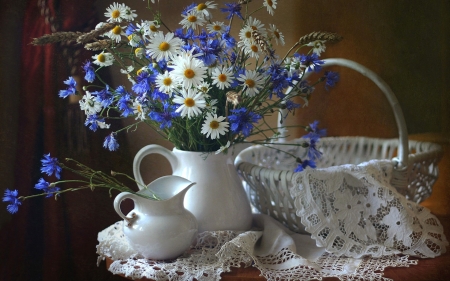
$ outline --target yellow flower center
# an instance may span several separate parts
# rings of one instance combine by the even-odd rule
[[[201,3],[197,6],[197,10],[200,11],[205,9],[206,8],[207,8],[206,4],[202,3]]]
[[[273,32],[276,38],[280,39],[280,35],[279,32],[275,31]]]
[[[185,77],[189,79],[193,78],[195,76],[195,72],[191,69],[186,69],[184,72]]]
[[[255,83],[256,85],[255,81],[251,79],[247,79],[245,82],[246,85],[250,88],[251,88],[255,87]]]
[[[137,70],[136,74],[139,75],[143,70],[144,72],[144,68],[140,68],[142,69]]]
[[[193,107],[195,104],[195,100],[191,98],[188,97],[188,99],[187,97],[184,101],[185,106],[189,107]]]
[[[154,25],[150,25],[149,29],[153,32],[156,32],[157,31],[157,27]]]
[[[137,108],[136,108],[139,113],[142,113],[142,110],[141,105],[137,105]]]
[[[172,81],[170,77],[165,78],[163,80],[163,84],[166,86],[170,86],[172,83]]]
[[[273,3],[271,0],[266,0],[266,2],[268,5],[268,6],[272,7]]]
[[[214,25],[213,28],[215,31],[220,31],[221,30],[221,26],[219,25]]]
[[[221,82],[225,82],[227,80],[227,76],[225,74],[222,74],[218,75],[218,80]]]
[[[251,38],[251,32],[249,31],[248,30],[245,34],[246,39],[247,38]]]
[[[252,45],[251,48],[252,51],[254,52],[258,52],[258,47],[256,45]]]
[[[219,128],[219,122],[215,120],[214,120],[210,122],[210,127],[211,129],[215,129]]]
[[[119,17],[120,17],[120,11],[119,10],[115,10],[111,12],[111,17],[115,19]]]
[[[170,46],[171,45],[166,42],[161,42],[159,46],[159,50],[161,51],[165,51],[169,50]]]
[[[187,20],[190,22],[196,22],[197,21],[197,17],[193,15],[189,16],[188,15]]]
[[[103,63],[104,62],[106,61],[106,56],[102,53],[98,55],[97,58],[98,61]]]
[[[122,31],[121,27],[120,26],[116,26],[112,29],[112,33],[114,33],[116,35],[120,35]]]
[[[138,56],[139,56],[142,51],[142,48],[136,48],[135,51],[135,55]]]

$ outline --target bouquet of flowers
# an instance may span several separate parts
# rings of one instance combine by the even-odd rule
[[[267,26],[252,15],[256,12],[266,12],[273,16],[278,0],[261,0],[262,6],[254,11],[249,11],[249,0],[240,0],[234,3],[227,3],[221,8],[213,1],[190,5],[182,10],[178,29],[167,26],[162,15],[154,8],[153,0],[148,2],[148,8],[153,15],[153,19],[138,19],[136,11],[124,4],[113,3],[105,11],[106,21],[98,24],[95,29],[88,33],[72,32],[58,32],[37,38],[31,43],[40,45],[64,41],[77,43],[94,52],[91,60],[84,63],[83,68],[87,85],[83,87],[84,94],[77,91],[77,83],[73,76],[64,81],[67,87],[59,92],[61,99],[73,95],[81,95],[79,105],[86,115],[85,125],[94,131],[109,128],[108,119],[117,118],[116,110],[121,118],[134,118],[135,122],[109,134],[102,145],[113,152],[120,147],[115,135],[124,131],[133,130],[141,123],[149,125],[180,150],[222,153],[233,144],[249,142],[270,144],[277,140],[283,127],[274,128],[268,125],[265,118],[276,113],[282,114],[282,119],[302,106],[299,101],[307,105],[316,84],[324,81],[326,88],[333,86],[340,79],[336,72],[326,72],[316,81],[312,83],[303,79],[306,72],[319,72],[323,63],[319,57],[328,43],[341,41],[340,35],[328,32],[314,32],[301,37],[284,56],[276,55],[275,45],[284,45],[284,36],[274,24]],[[308,149],[308,159],[298,159],[299,164],[296,171],[315,166],[314,161],[321,155],[316,149],[317,142],[324,133],[315,122],[304,127],[307,132],[302,145]],[[129,84],[111,88],[98,74],[98,69],[115,66],[129,79]],[[240,24],[239,34],[232,36],[231,27],[235,23]],[[4,201],[11,202],[13,195],[5,193]],[[221,13],[218,21],[213,16],[214,12]],[[47,189],[47,194],[56,193]]]

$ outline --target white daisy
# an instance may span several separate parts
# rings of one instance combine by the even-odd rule
[[[126,35],[123,28],[125,28],[118,25],[115,26],[115,27],[105,34],[108,37],[112,40],[117,42],[118,44],[121,40],[121,35],[126,36]]]
[[[129,41],[129,45],[136,48],[137,47],[139,46],[142,39],[139,35],[135,34],[131,34],[127,37]]]
[[[149,21],[145,20],[140,23],[137,23],[137,31],[138,29],[140,33],[149,38],[153,37],[153,36],[159,32],[159,30],[158,30],[160,26],[157,22],[158,21]]]
[[[306,45],[314,48],[311,50],[318,55],[325,51],[326,47],[325,42],[327,41],[323,40],[318,40],[311,42]]]
[[[212,139],[219,139],[220,135],[224,135],[228,130],[229,124],[230,123],[222,121],[226,119],[226,118],[222,116],[217,117],[217,114],[215,114],[207,113],[204,123],[203,122],[201,133],[206,135],[206,137],[210,137]]]
[[[254,42],[251,44],[245,45],[244,47],[244,51],[245,53],[250,55],[250,57],[254,57],[254,58],[258,59],[261,52],[261,47]]]
[[[246,69],[245,74],[240,74],[240,77],[237,79],[240,81],[244,84],[245,92],[247,96],[252,97],[259,93],[259,91],[262,87],[262,85],[264,82],[264,76],[253,70],[247,70]]]
[[[183,19],[179,24],[183,25],[183,28],[188,29],[190,28],[194,30],[198,27],[196,26],[203,26],[206,21],[205,20],[202,15],[202,14],[197,13],[195,10],[190,10],[186,15],[182,15],[183,17]]]
[[[277,1],[278,0],[264,0],[263,5],[266,7],[269,14],[272,15],[274,14],[274,9],[276,9]]]
[[[182,118],[183,117],[187,116],[189,120],[190,118],[201,114],[201,108],[206,108],[206,102],[204,98],[203,93],[197,92],[193,89],[187,89],[189,90],[182,89],[180,92],[181,96],[176,95],[173,99],[173,103],[180,104],[180,107],[175,111],[181,114]]]
[[[146,119],[147,112],[148,112],[147,108],[140,103],[136,100],[134,101],[133,102],[133,113],[137,115],[136,116],[135,120],[140,120],[142,121]]]
[[[86,115],[93,115],[101,111],[102,110],[102,106],[95,96],[92,96],[90,92],[86,91],[86,93],[79,102],[79,103],[81,110],[84,110]]]
[[[142,59],[143,58],[145,54],[145,50],[142,48],[136,48],[134,52],[135,52],[135,56],[138,58]]]
[[[274,24],[269,24],[269,31],[271,35],[271,38],[274,38],[277,45],[279,44],[281,45],[285,45],[284,37],[283,35]]]
[[[206,96],[210,96],[208,95],[207,94],[211,88],[210,86],[211,86],[210,84],[206,82],[203,82],[199,84],[196,88]]]
[[[147,54],[151,56],[158,61],[165,60],[173,59],[179,52],[183,41],[176,37],[175,38],[173,33],[167,33],[165,36],[162,31],[160,31],[152,37],[149,45],[147,45],[148,51],[147,49]]]
[[[213,80],[212,84],[217,86],[218,88],[222,90],[226,88],[230,87],[234,80],[232,71],[224,66],[220,67],[218,67],[213,70],[211,77]]]
[[[206,101],[206,107],[205,107],[209,112],[213,112],[215,113],[217,109],[217,106],[215,106],[218,102],[218,100],[216,99],[212,99],[208,101]]]
[[[192,87],[196,87],[202,83],[206,75],[207,68],[201,60],[185,55],[181,55],[174,60],[172,75],[175,79],[179,81],[184,87],[188,89]]]
[[[111,22],[121,22],[125,19],[127,18],[126,10],[126,6],[123,4],[113,3],[105,10],[108,11],[104,13],[105,17],[106,17],[109,19],[106,21]]]
[[[217,4],[216,4],[212,1],[208,1],[205,3],[201,3],[199,4],[191,10],[195,10],[198,14],[204,15],[203,16],[206,20],[210,20],[212,17],[211,13],[207,10],[210,9],[215,9],[217,8]]]
[[[156,86],[158,87],[159,91],[169,94],[173,92],[174,90],[178,85],[177,81],[171,77],[168,71],[167,70],[163,73],[165,74],[158,74],[156,78]]]
[[[109,66],[113,64],[114,60],[114,56],[110,53],[105,53],[103,52],[99,54],[92,57],[94,59],[93,63],[98,65],[101,66]]]
[[[225,26],[224,22],[220,22],[216,21],[206,25],[207,30],[211,33],[216,32],[220,34],[224,33],[226,30],[226,24]]]
[[[239,44],[238,42],[239,47],[244,47],[242,46],[248,45],[254,42],[254,38],[252,37],[252,33],[253,29],[249,26],[245,26],[240,30],[239,35],[240,39]]]
[[[218,154],[226,150],[230,147],[230,143],[231,145],[230,141],[227,141],[226,145],[219,147],[221,148],[214,153],[217,154]]]
[[[124,4],[125,8],[124,7],[125,11],[125,15],[124,18],[128,21],[133,21],[137,16],[138,15],[134,12],[136,12],[135,10],[131,10],[131,8],[125,5]]]
[[[258,33],[264,37],[266,37],[267,33],[266,29],[260,20],[257,19],[250,16],[247,21],[245,25],[251,27],[252,30],[256,30]]]

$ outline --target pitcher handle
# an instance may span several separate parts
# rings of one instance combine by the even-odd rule
[[[160,145],[152,144],[153,145],[148,145],[139,150],[134,159],[133,164],[133,172],[135,180],[138,182],[138,187],[140,190],[145,187],[140,170],[140,166],[142,161],[144,157],[150,154],[159,154],[165,157],[169,162],[174,172],[178,164],[178,161],[175,155],[171,151]]]
[[[116,196],[113,205],[114,203],[114,208],[117,214],[123,219],[127,222],[128,226],[131,226],[132,222],[136,217],[136,216],[135,212],[132,213],[130,217],[125,216],[122,211],[120,207],[122,201],[126,199],[130,199],[133,200],[136,209],[136,203],[135,199],[137,196],[129,192],[122,192]]]

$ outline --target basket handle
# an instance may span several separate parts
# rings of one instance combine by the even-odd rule
[[[367,77],[375,83],[385,95],[393,111],[395,118],[399,134],[399,141],[398,152],[399,158],[397,166],[397,170],[408,166],[408,156],[409,152],[408,145],[408,136],[406,124],[402,110],[395,95],[385,81],[380,78],[379,76],[369,69],[356,62],[347,59],[337,58],[332,58],[330,59],[324,59],[324,64],[321,66],[332,66],[334,65],[347,67],[354,70]],[[282,127],[282,116],[286,116],[286,109],[282,109],[278,119],[278,126]],[[305,73],[304,78],[307,78],[312,72]],[[284,131],[280,132],[284,137]],[[287,93],[292,89],[288,88]]]

